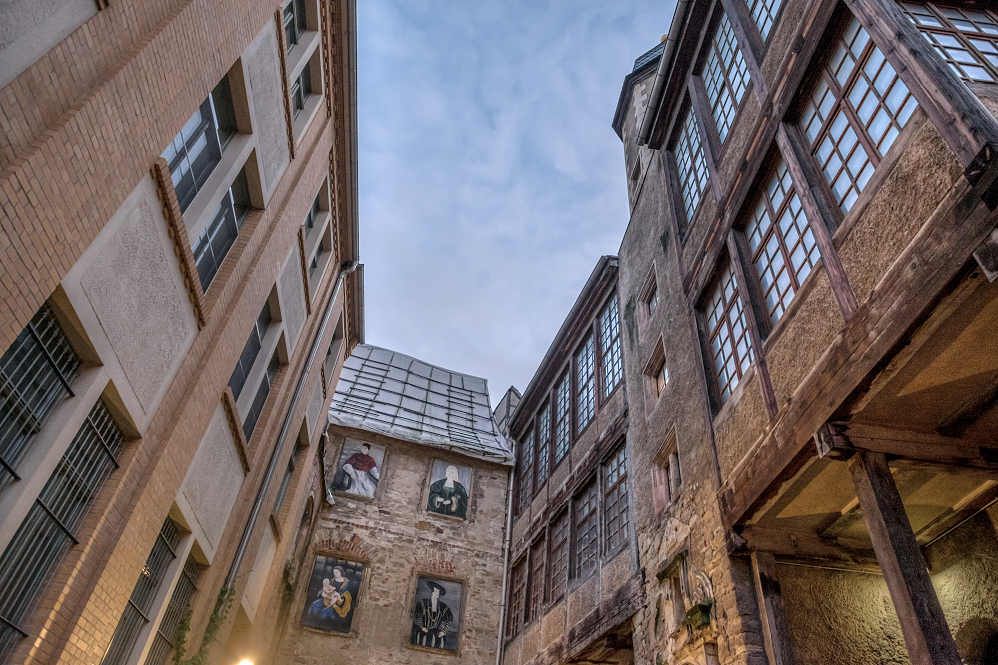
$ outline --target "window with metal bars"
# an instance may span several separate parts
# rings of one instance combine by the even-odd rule
[[[237,131],[235,116],[229,83],[225,76],[185,125],[164,152],[162,156],[166,159],[181,211],[185,213],[221,159],[221,154]]]
[[[244,168],[239,173],[223,197],[213,218],[194,245],[193,252],[202,289],[206,292],[221,267],[223,261],[234,243],[251,207],[248,183]]]
[[[170,565],[176,557],[176,551],[181,539],[181,533],[177,524],[168,517],[163,525],[136,583],[131,595],[113,634],[111,642],[102,661],[102,665],[119,665],[127,662],[141,630],[150,622],[153,603]]]
[[[35,315],[0,359],[0,489],[19,478],[17,467],[55,405],[68,395],[73,397],[72,384],[78,374],[80,360],[50,308],[46,303]]]
[[[711,39],[705,65],[701,76],[706,92],[712,115],[715,121],[719,138],[724,142],[734,121],[736,113],[750,81],[747,66],[727,16],[722,10],[719,22]]]
[[[295,445],[289,459],[275,502],[273,513],[279,514],[284,501],[298,462],[302,448],[301,440],[296,440]]]
[[[318,257],[322,247],[318,247],[315,251],[311,259],[308,270],[309,279],[311,280],[314,276],[314,274],[318,267]]]
[[[310,63],[306,63],[300,74],[295,80],[292,85],[291,91],[293,111],[295,119],[304,108],[306,98],[312,93],[312,87],[310,69]]]
[[[544,581],[544,560],[545,544],[543,539],[539,539],[530,547],[529,558],[529,580],[528,595],[525,610],[525,623],[536,619],[540,614],[543,601]]]
[[[250,409],[245,418],[243,425],[244,434],[247,442],[251,437],[265,404],[274,380],[280,368],[280,362],[276,351],[273,355],[253,401]]]
[[[984,9],[969,9],[942,6],[931,3],[901,2],[901,7],[911,21],[956,74],[966,81],[991,83],[998,80],[998,14]]]
[[[535,436],[534,430],[531,428],[521,444],[520,459],[519,492],[518,512],[522,514],[526,510],[530,503],[530,499],[532,495],[532,481],[534,448]]]
[[[262,347],[262,342],[272,321],[272,313],[269,302],[265,302],[263,307],[246,342],[228,383],[233,392],[234,397],[238,400],[253,365]]]
[[[701,201],[708,184],[708,173],[705,154],[702,145],[696,120],[691,108],[687,108],[685,117],[681,123],[678,137],[672,152],[675,163],[675,170],[681,197],[687,221],[691,220]]]
[[[809,148],[829,184],[832,197],[843,213],[848,212],[871,179],[875,170],[917,107],[917,102],[896,72],[856,18],[849,14],[840,29],[839,35],[819,69],[816,83],[804,102],[799,124],[809,144]]]
[[[598,324],[600,343],[602,390],[604,398],[608,397],[623,378],[623,368],[620,333],[618,298],[615,293],[599,315]]]
[[[567,372],[558,384],[555,395],[556,409],[554,465],[557,466],[566,455],[568,451],[571,437],[570,417],[570,376]]]
[[[628,476],[626,458],[626,448],[622,448],[604,465],[604,516],[605,532],[604,539],[607,552],[613,552],[626,542],[629,523],[628,502]]]
[[[552,432],[551,423],[551,409],[550,402],[547,402],[540,411],[537,420],[536,479],[536,483],[535,487],[539,487],[547,481],[550,465],[551,441]]]
[[[748,5],[750,13],[759,31],[763,41],[767,40],[776,19],[776,17],[782,4],[782,0],[749,0]]]
[[[191,600],[196,592],[200,576],[205,567],[196,560],[193,554],[189,555],[159,624],[148,655],[145,661],[145,665],[166,665],[175,648],[178,628],[190,605]]]
[[[304,224],[306,238],[311,233],[319,216],[321,211],[320,205],[320,195],[317,194],[307,215]]]
[[[94,406],[39,494],[0,558],[0,633],[0,660],[19,638],[29,636],[20,624],[32,609],[46,579],[70,545],[78,542],[75,532],[106,479],[114,469],[119,468],[117,457],[123,445],[124,436],[101,398]]]
[[[576,433],[581,433],[593,418],[595,414],[596,381],[595,370],[595,343],[593,337],[590,333],[575,356],[576,384]]]
[[[511,568],[510,577],[510,595],[507,622],[507,634],[512,638],[519,634],[523,626],[523,614],[526,589],[526,558],[523,558]]]
[[[599,520],[598,499],[598,487],[595,477],[585,488],[582,492],[573,499],[573,505],[575,516],[575,577],[579,579],[595,568],[599,553],[598,524]]]
[[[773,167],[764,187],[760,189],[744,230],[752,255],[752,261],[760,281],[772,323],[777,322],[820,257],[817,245],[785,162],[781,157]]]
[[[550,532],[549,555],[549,599],[553,602],[561,599],[566,592],[568,576],[570,519],[569,511],[565,510],[552,524]]]
[[[304,0],[294,0],[284,7],[283,16],[286,46],[286,51],[289,52],[299,43],[301,36],[306,29],[306,19],[305,4]]]
[[[718,276],[708,298],[704,313],[707,337],[713,362],[720,403],[724,403],[747,371],[753,359],[753,354],[744,311],[738,287],[730,263],[725,263]]]

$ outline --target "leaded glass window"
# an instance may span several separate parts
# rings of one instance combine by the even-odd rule
[[[732,125],[739,106],[750,81],[747,65],[741,52],[727,16],[722,12],[720,20],[710,44],[708,54],[702,76],[712,115],[716,124],[719,137],[723,144]]]
[[[687,109],[674,151],[679,189],[687,220],[691,220],[699,205],[708,183],[708,173],[705,155],[701,142],[696,120],[691,109]]]
[[[574,500],[575,522],[575,577],[582,577],[595,567],[598,557],[599,544],[598,533],[598,494],[596,482],[594,478],[580,495],[576,496]]]
[[[993,83],[998,79],[998,14],[985,10],[938,6],[934,4],[904,2],[900,5],[910,20],[916,25],[925,38],[954,71],[965,81]]]
[[[750,366],[753,356],[744,310],[735,277],[730,264],[726,264],[716,281],[707,303],[705,314],[708,340],[721,402],[725,402]]]
[[[581,432],[589,423],[595,414],[595,399],[596,393],[595,380],[595,344],[593,336],[589,335],[575,357],[576,372],[577,424],[577,432]]]
[[[557,386],[555,396],[556,411],[554,464],[557,465],[564,458],[568,451],[571,437],[570,414],[570,374],[566,373]]]
[[[604,484],[605,488],[604,505],[605,539],[607,552],[611,552],[624,543],[626,538],[629,524],[628,505],[628,478],[626,456],[626,448],[621,448],[609,461],[604,468]]]
[[[598,320],[599,337],[600,339],[602,392],[605,399],[610,394],[623,378],[623,369],[620,332],[618,299],[616,294],[614,294],[601,313]]]
[[[749,0],[749,11],[759,30],[761,36],[764,41],[767,39],[775,22],[775,18],[782,4],[782,0]]]

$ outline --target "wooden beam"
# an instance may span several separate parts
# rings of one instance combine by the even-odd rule
[[[960,665],[961,660],[928,573],[925,561],[910,525],[900,496],[883,453],[859,451],[848,462],[849,468],[868,530],[901,626],[907,649],[913,665]]]
[[[998,402],[998,374],[992,380],[983,386],[973,395],[945,418],[936,430],[942,435],[959,437],[975,422]]]
[[[751,556],[752,570],[759,610],[763,631],[764,643],[770,665],[793,665],[794,661],[792,649],[789,640],[789,631],[786,624],[780,586],[775,567],[775,560],[772,554],[764,552],[753,552]]]
[[[788,532],[762,528],[756,525],[736,526],[726,533],[726,544],[730,555],[748,555],[759,552],[763,552],[781,556],[835,561],[866,566],[877,564],[876,554],[862,541],[846,538],[829,538],[806,532]]]
[[[929,433],[900,430],[854,423],[832,422],[819,429],[815,436],[819,442],[819,452],[822,456],[829,455],[835,459],[846,459],[857,450],[865,450],[885,454],[891,460],[910,461],[942,468],[966,468],[998,473],[998,448],[983,446],[958,438]]]

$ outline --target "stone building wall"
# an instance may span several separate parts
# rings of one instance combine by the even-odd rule
[[[327,482],[331,482],[346,437],[387,447],[374,500],[334,491],[334,505],[319,501],[317,523],[298,572],[277,663],[326,664],[334,653],[337,664],[393,663],[490,663],[495,661],[502,600],[503,560],[509,468],[424,445],[418,445],[370,432],[332,425],[326,450]],[[309,595],[308,582],[317,554],[364,564],[348,634],[301,625],[303,613],[316,599]],[[463,594],[458,648],[455,652],[409,645],[417,580],[421,576],[461,583]],[[467,521],[437,514],[425,509],[434,459],[474,468]]]

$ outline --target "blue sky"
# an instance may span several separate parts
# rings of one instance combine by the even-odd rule
[[[358,22],[361,256],[365,266],[366,342],[396,350],[446,368],[487,378],[494,406],[511,384],[523,391],[599,257],[617,251],[628,217],[622,145],[610,126],[623,79],[638,56],[656,44],[672,20],[673,0],[561,0],[358,0]]]

